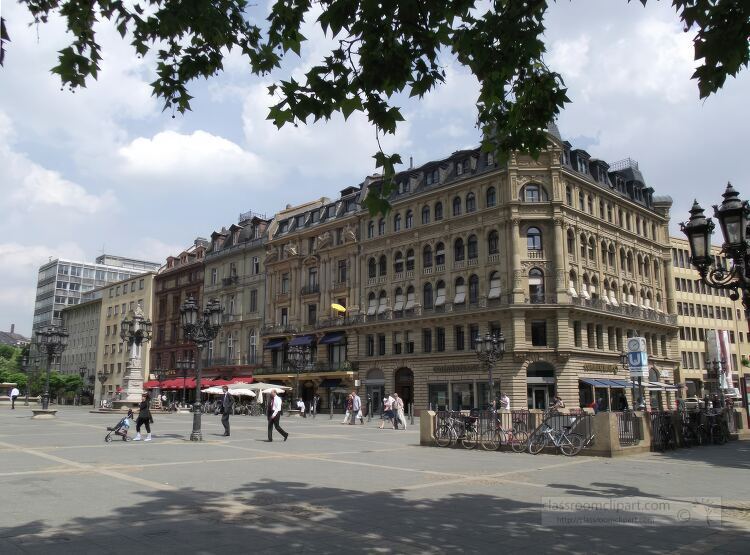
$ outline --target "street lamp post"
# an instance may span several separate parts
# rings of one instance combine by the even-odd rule
[[[492,335],[488,332],[483,338],[480,336],[476,338],[475,343],[476,354],[481,363],[486,364],[488,369],[489,397],[488,401],[490,410],[495,409],[495,397],[493,376],[492,372],[494,364],[498,361],[502,359],[505,353],[505,339],[501,331],[496,335]]]
[[[126,315],[121,323],[120,336],[122,341],[127,343],[129,350],[127,374],[124,379],[126,398],[118,403],[130,406],[134,406],[140,403],[143,392],[142,354],[142,344],[151,340],[152,322],[144,316],[142,308],[139,302],[129,319]]]
[[[83,365],[79,367],[79,375],[81,379],[81,382],[79,390],[79,406],[83,405],[82,404],[82,397],[84,386],[83,387],[84,379],[84,378],[87,372],[87,366]]]
[[[712,375],[716,377],[715,393],[720,401],[722,409],[725,404],[725,399],[723,390],[721,386],[721,375],[726,367],[726,359],[722,358],[719,360],[706,358],[705,362],[707,370],[713,370]]]
[[[103,394],[104,389],[104,385],[108,378],[108,376],[106,372],[102,370],[97,373],[97,378],[100,383],[102,387],[102,394],[100,397],[100,405],[101,407]]]
[[[165,373],[163,369],[156,369],[155,374],[158,383],[157,394],[160,403],[161,403],[162,393],[162,381],[164,381]]]
[[[29,399],[30,377],[29,358],[28,354],[24,354],[22,361],[22,370],[26,377],[26,392],[25,397],[24,406],[29,406]]]
[[[633,402],[633,410],[638,410],[645,407],[645,401],[643,394],[642,376],[639,374],[637,378],[638,390],[638,397],[636,400],[636,387],[635,382],[632,377],[630,377]],[[630,365],[627,352],[622,352],[620,355],[620,362],[623,369],[630,371]]]
[[[44,392],[42,395],[42,410],[48,410],[50,397],[49,384],[51,369],[54,357],[60,355],[67,348],[68,336],[66,329],[56,326],[50,326],[36,331],[36,340],[37,346],[40,351],[45,351],[47,355],[47,368]]]
[[[308,352],[308,347],[302,345],[290,346],[288,352],[288,363],[294,368],[296,373],[295,380],[295,398],[298,399],[301,397],[299,389],[299,374],[307,365]]]
[[[698,271],[703,282],[710,287],[730,290],[729,298],[734,301],[740,299],[740,290],[746,318],[750,315],[750,258],[748,240],[748,225],[750,221],[750,204],[746,201],[739,199],[739,194],[729,183],[722,195],[724,199],[720,206],[714,205],[714,213],[719,222],[724,238],[721,253],[725,254],[732,262],[732,267],[728,269],[720,265],[716,265],[711,254],[711,237],[715,227],[713,220],[705,216],[703,208],[695,200],[690,212],[689,220],[680,224],[682,232],[688,237],[691,254],[691,263]]]
[[[190,441],[202,441],[200,401],[202,369],[202,351],[205,346],[216,338],[221,327],[221,316],[223,309],[217,299],[210,299],[203,311],[201,319],[197,303],[191,295],[182,305],[180,309],[182,324],[185,338],[196,345],[199,354],[195,363],[196,371],[196,394],[193,409],[193,429],[190,437]]]

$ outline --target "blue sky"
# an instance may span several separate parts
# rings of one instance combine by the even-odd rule
[[[191,86],[194,112],[173,119],[149,93],[150,70],[106,24],[99,31],[105,54],[100,79],[72,95],[49,72],[64,41],[64,28],[58,20],[39,27],[38,36],[24,7],[7,0],[1,4],[12,39],[0,77],[0,182],[5,202],[5,216],[0,223],[0,329],[30,330],[37,267],[50,257],[93,260],[103,249],[107,252],[159,261],[235,219],[240,212],[251,210],[271,215],[288,204],[334,195],[374,171],[375,133],[363,117],[277,131],[265,118],[270,101],[265,92],[270,79],[252,78],[241,58],[230,56],[223,76]],[[674,198],[673,233],[696,195],[704,206],[717,202],[728,179],[746,196],[750,191],[745,151],[750,118],[746,105],[750,84],[747,73],[729,81],[719,95],[700,102],[696,84],[689,79],[694,67],[691,35],[683,32],[669,2],[650,2],[645,9],[639,2],[578,0],[553,3],[547,20],[548,64],[564,76],[572,102],[557,122],[564,138],[601,159],[615,161],[629,156],[637,160],[650,186]],[[446,55],[447,83],[424,99],[399,101],[407,118],[395,136],[386,138],[384,146],[419,164],[477,144],[474,103],[477,87],[472,77]],[[293,58],[275,78],[301,72],[324,55],[328,42],[310,24],[304,33],[310,40],[299,59]],[[269,7],[261,2],[251,9],[262,12]]]

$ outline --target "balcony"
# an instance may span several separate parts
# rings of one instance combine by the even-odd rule
[[[353,315],[351,316],[321,319],[314,325],[315,329],[323,329],[337,327],[342,327],[356,325],[363,323],[365,319],[363,315]]]
[[[284,302],[289,301],[290,295],[288,291],[284,292],[284,291],[277,293],[275,298],[276,302]]]
[[[232,276],[224,278],[222,278],[222,285],[224,286],[228,286],[235,285],[238,283],[239,279],[237,275],[232,275]]]
[[[452,270],[460,270],[465,269],[466,265],[466,261],[465,260],[462,260],[458,261],[454,261]]]
[[[430,265],[430,267],[427,267],[423,268],[423,275],[432,275],[433,273],[433,269]]]
[[[468,263],[468,267],[471,267],[478,266],[478,258],[469,258]]]
[[[261,335],[271,335],[290,334],[294,334],[298,332],[298,328],[296,325],[284,324],[277,325],[270,325],[266,326],[261,329]]]
[[[529,259],[536,260],[540,260],[544,258],[544,254],[543,250],[528,250],[527,254],[527,258]]]
[[[498,263],[500,260],[500,254],[498,253],[488,254],[488,263]]]
[[[319,284],[315,283],[316,284],[308,284],[301,288],[300,293],[302,296],[309,295],[320,294],[320,288]]]
[[[437,273],[444,273],[445,271],[445,265],[443,262],[442,264],[438,263],[436,266],[435,271]]]
[[[349,280],[346,278],[343,279],[338,281],[334,281],[332,289],[335,291],[347,289],[349,286]]]
[[[610,303],[605,303],[601,298],[593,299],[584,299],[580,297],[575,297],[571,299],[571,304],[577,306],[581,306],[608,313],[671,325],[677,325],[677,315],[666,314],[650,309],[641,308],[639,306],[624,304],[617,306]]]
[[[221,320],[223,324],[238,321],[241,319],[241,315],[235,314],[228,314],[225,313],[221,315]]]
[[[404,273],[405,272],[402,271],[394,273],[393,279],[394,283],[396,281],[402,281],[404,278]]]

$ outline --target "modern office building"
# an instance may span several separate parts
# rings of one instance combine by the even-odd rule
[[[750,378],[750,336],[741,300],[734,301],[729,298],[729,290],[711,288],[701,281],[700,276],[690,263],[689,245],[686,238],[671,237],[677,317],[679,329],[679,367],[676,380],[683,388],[684,396],[702,396],[718,392],[717,375],[712,364],[710,369],[706,363],[724,359],[728,386],[745,390]],[[729,262],[721,253],[720,247],[713,246],[716,267],[729,267]],[[718,345],[718,357],[712,345]]]
[[[60,372],[66,374],[83,374],[84,388],[90,392],[94,391],[96,375],[98,368],[97,361],[102,297],[100,288],[86,293],[78,304],[68,306],[61,311],[62,324],[69,334],[67,347],[60,358]]]
[[[102,399],[117,400],[123,390],[124,379],[127,375],[129,360],[128,344],[120,338],[120,328],[122,320],[126,317],[132,318],[132,314],[136,307],[140,305],[145,318],[153,320],[153,287],[155,272],[145,272],[108,285],[100,289],[101,297],[97,351],[97,376],[98,382],[95,392],[95,405]],[[151,341],[144,343],[142,347],[142,366],[144,383],[149,378]],[[99,380],[100,372],[105,381]]]
[[[265,314],[266,270],[263,263],[269,220],[265,215],[250,211],[239,215],[238,222],[211,234],[210,246],[205,254],[204,289],[204,300],[217,299],[223,308],[221,330],[216,339],[208,345],[204,353],[204,368],[206,377],[218,377],[228,380],[238,380],[253,376],[262,364],[262,347],[260,339]]]
[[[124,280],[144,272],[157,270],[161,264],[117,256],[102,254],[92,263],[59,259],[51,260],[39,268],[36,298],[32,329],[35,330],[44,326],[60,323],[61,311],[66,307],[80,303],[83,294],[106,284]]]

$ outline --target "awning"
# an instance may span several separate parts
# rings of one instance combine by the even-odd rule
[[[324,379],[318,387],[323,388],[334,388],[339,386],[341,382],[341,378],[326,378],[328,379]]]
[[[612,388],[629,388],[631,385],[631,383],[625,380],[621,380],[600,378],[579,378],[579,381],[595,387]]]
[[[465,292],[461,291],[462,292],[457,292],[455,297],[454,300],[454,304],[461,304],[465,302]]]
[[[445,299],[446,301],[445,295],[441,295],[439,293],[435,301],[435,306],[443,306],[445,303]]]
[[[488,299],[492,299],[499,298],[500,296],[500,288],[498,287],[491,287],[488,294]]]
[[[279,338],[277,339],[272,339],[267,342],[265,346],[266,349],[275,350],[281,349],[287,341],[283,338]]]
[[[206,385],[215,386],[220,386],[233,384],[238,383],[242,383],[249,384],[253,382],[253,377],[247,376],[249,377],[235,377],[228,380],[217,378],[211,380],[206,382]]]
[[[146,389],[158,388],[159,386],[159,381],[157,380],[151,380],[153,381],[148,381],[143,384],[143,387]]]
[[[312,345],[315,341],[315,335],[304,335],[302,336],[297,336],[293,338],[289,344],[291,346],[308,346]]]
[[[346,342],[346,332],[335,332],[327,333],[319,342],[319,344],[329,344],[334,345],[341,344]]]
[[[652,390],[671,391],[677,391],[679,388],[676,386],[671,384],[656,382],[649,382],[645,384],[648,388]]]

